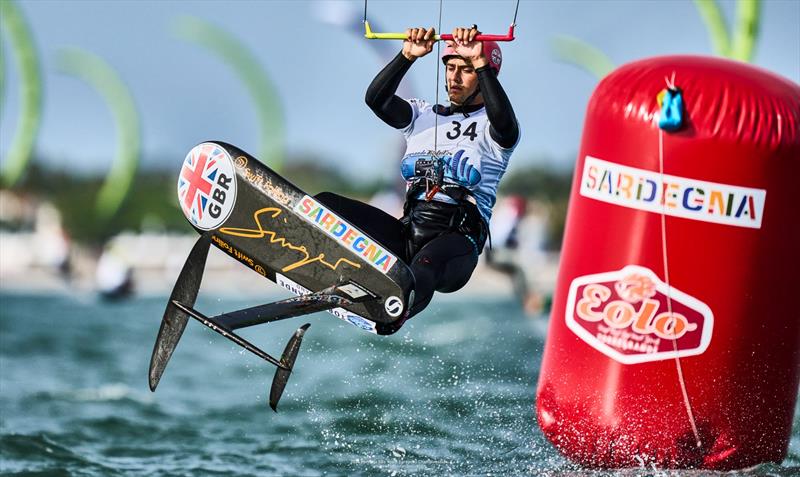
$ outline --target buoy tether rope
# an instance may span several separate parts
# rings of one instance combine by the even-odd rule
[[[702,444],[689,398],[677,345],[677,339],[675,335],[675,330],[671,294],[671,285],[668,261],[666,225],[666,203],[663,186],[661,201],[662,209],[660,214],[662,255],[665,282],[667,286],[667,307],[672,326],[671,332],[673,336],[672,343],[677,374],[687,415],[695,440],[696,448],[701,448]],[[661,184],[664,184],[664,130],[676,130],[680,128],[683,122],[683,114],[681,92],[675,85],[675,74],[673,71],[672,78],[664,78],[668,89],[659,95],[659,102],[663,101],[659,123],[659,171]]]

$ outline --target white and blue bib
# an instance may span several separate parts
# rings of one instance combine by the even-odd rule
[[[402,131],[406,139],[407,146],[404,158],[414,155],[434,154],[438,157],[458,157],[477,170],[479,177],[476,183],[465,186],[475,198],[482,217],[489,222],[496,199],[498,185],[507,168],[511,156],[519,141],[510,148],[504,148],[497,144],[490,134],[490,124],[484,107],[472,113],[467,117],[459,113],[446,116],[434,114],[432,105],[420,99],[411,99],[406,101],[411,105],[413,113],[411,124]],[[454,200],[440,191],[432,199],[453,204]],[[434,135],[437,130],[435,141],[434,145]]]

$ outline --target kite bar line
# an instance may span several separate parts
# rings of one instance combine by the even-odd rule
[[[439,114],[434,114],[435,123],[434,128],[434,153],[438,158],[438,120]],[[436,76],[436,93],[435,104],[439,104],[440,64],[437,61]],[[441,31],[441,25],[443,4],[443,0],[439,0],[439,11],[437,28]],[[426,195],[426,200],[430,201],[438,190],[439,189],[438,184],[434,189],[434,193],[431,194],[429,190]],[[441,43],[437,43],[437,57],[441,57]],[[369,28],[365,17],[364,21],[367,29]],[[365,16],[366,14],[366,0],[365,1]]]
[[[391,32],[379,33],[373,32],[367,19],[367,0],[364,1],[364,17],[363,21],[365,29],[365,38],[369,39],[388,40],[407,40],[407,34],[403,32]],[[481,33],[474,38],[475,41],[486,41],[509,42],[515,39],[514,33],[519,5],[519,0],[517,0],[515,10],[514,17],[506,35],[492,34],[487,34]],[[436,34],[432,39],[436,41],[453,41],[453,34]]]

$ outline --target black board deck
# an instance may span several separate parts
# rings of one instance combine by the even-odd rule
[[[204,142],[192,149],[186,157],[178,181],[178,197],[185,216],[199,233],[210,232],[212,244],[260,275],[299,295],[317,291],[336,285],[353,299],[363,299],[366,294],[374,298],[330,311],[336,316],[366,330],[375,331],[374,323],[391,323],[399,319],[409,306],[415,280],[407,265],[385,247],[354,226],[247,153],[225,142]]]

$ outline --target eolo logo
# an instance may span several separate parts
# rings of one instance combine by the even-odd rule
[[[710,343],[713,326],[713,313],[706,304],[674,288],[670,288],[650,270],[639,266],[629,265],[618,271],[578,277],[570,285],[565,316],[567,326],[584,341],[598,351],[623,364],[632,364],[670,359],[677,357],[697,355],[703,353]],[[668,298],[671,303],[671,314],[669,308]]]

